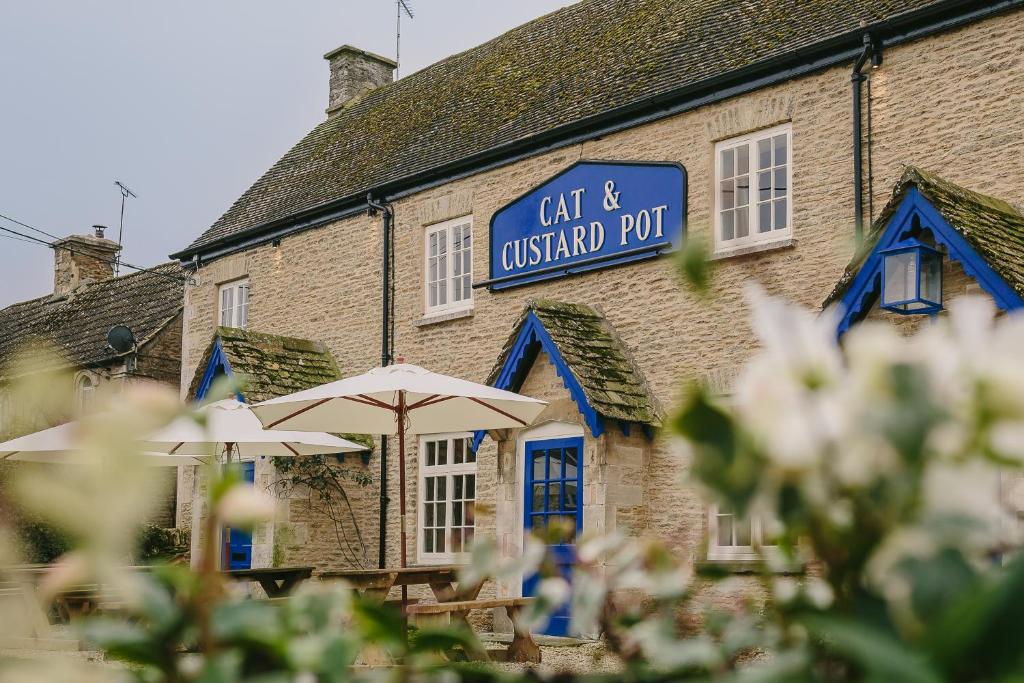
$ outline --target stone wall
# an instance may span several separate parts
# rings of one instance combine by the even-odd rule
[[[852,167],[849,68],[848,64],[632,129],[541,154],[412,195],[395,202],[396,348],[409,362],[476,381],[486,378],[527,299],[541,296],[600,307],[641,368],[658,400],[671,409],[684,380],[709,377],[725,392],[738,367],[756,350],[743,291],[751,283],[807,307],[817,308],[840,277],[853,252]],[[710,240],[714,141],[784,122],[792,123],[793,239],[777,249],[715,260],[713,297],[702,301],[681,286],[671,257],[495,292],[476,290],[472,314],[443,322],[423,318],[424,227],[447,218],[473,214],[475,280],[488,277],[488,223],[495,210],[580,159],[680,161],[689,172],[688,235]],[[1024,159],[1019,150],[1020,123],[1024,118],[1024,14],[1019,11],[886,51],[883,67],[872,73],[873,212],[877,214],[907,162],[969,187],[1018,204],[1024,202]],[[255,330],[323,340],[333,352],[345,376],[363,371],[379,363],[381,219],[359,215],[212,262],[201,268],[186,293],[183,385],[187,385],[215,326],[216,286],[245,274],[251,279],[250,327]],[[706,514],[699,496],[685,481],[690,463],[664,436],[648,443],[607,430],[604,445],[587,443],[586,485],[604,481],[604,513],[584,516],[637,533],[662,538],[692,562],[703,558]],[[480,454],[481,533],[496,535],[505,554],[515,553],[522,533],[504,510],[515,504],[516,458],[511,446],[486,439]],[[551,410],[570,423],[580,422],[550,377],[529,380],[523,391],[553,400]],[[391,459],[388,564],[398,563],[397,458]],[[359,511],[372,555],[376,547],[377,506],[368,504]],[[331,550],[310,539],[301,556],[311,564],[334,563]],[[594,511],[601,503],[598,487],[584,491]],[[416,458],[410,454],[410,482],[415,479]],[[415,510],[415,488],[410,486],[410,510]],[[376,480],[377,454],[368,467]]]

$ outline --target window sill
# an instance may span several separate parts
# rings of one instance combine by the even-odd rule
[[[415,327],[423,327],[455,320],[472,317],[475,310],[471,307],[462,309],[425,314],[423,318],[413,323]]]
[[[773,574],[777,575],[798,574],[803,574],[805,570],[805,562],[788,562],[779,567],[770,567],[768,563],[761,559],[731,558],[697,560],[695,567],[697,573],[701,575],[710,576],[725,574]]]
[[[772,250],[795,247],[797,241],[791,237],[786,237],[767,242],[754,244],[732,248],[723,248],[712,253],[708,259],[712,261],[753,254]]]

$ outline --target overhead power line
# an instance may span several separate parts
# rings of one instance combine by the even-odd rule
[[[31,235],[0,226],[0,230],[21,239],[19,240],[38,244],[53,249],[59,249],[71,252],[76,251],[106,260],[108,255],[81,247],[72,247],[65,245],[59,245],[51,243]],[[133,270],[152,274],[186,284],[194,284],[192,278],[172,275],[152,269],[134,265],[121,260],[120,265]],[[21,225],[26,224],[7,218]],[[112,267],[115,261],[110,259]],[[8,218],[1,213],[0,217]]]
[[[29,225],[17,220],[7,216],[0,214],[0,218],[2,218],[18,225],[34,231],[49,237],[53,239],[61,239],[58,237],[50,233]]]

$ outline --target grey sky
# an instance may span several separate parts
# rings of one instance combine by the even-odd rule
[[[328,72],[322,54],[346,42],[386,56],[394,56],[394,0],[298,0],[191,0],[160,4],[152,0],[5,0],[0,3],[0,213],[60,236],[88,232],[93,223],[107,224],[115,240],[121,199],[113,180],[121,180],[139,194],[126,207],[124,260],[143,266],[157,264],[200,234],[263,172],[325,115]],[[411,0],[416,19],[402,21],[402,75],[484,41],[512,27],[564,5],[572,0]],[[52,291],[52,253],[48,248],[0,237],[0,307]],[[26,233],[27,229],[0,219],[2,226]]]

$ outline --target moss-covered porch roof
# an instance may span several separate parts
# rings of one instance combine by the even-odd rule
[[[340,373],[332,353],[323,343],[305,339],[282,336],[226,327],[218,327],[214,337],[203,356],[189,390],[189,397],[194,399],[202,382],[204,373],[212,359],[218,344],[229,364],[231,371],[241,385],[242,394],[247,402],[254,403],[306,389],[339,379]]]
[[[519,358],[514,357],[518,350],[525,350],[526,346],[520,338],[533,318],[540,323],[554,347],[545,349],[559,367],[560,374],[566,369],[571,375],[571,380],[563,376],[568,386],[574,381],[582,391],[587,404],[603,418],[656,426],[661,424],[661,412],[641,372],[610,324],[600,312],[586,305],[567,303],[550,299],[539,299],[529,301],[501,352],[487,382],[494,385],[503,377],[510,378],[511,385],[505,388],[517,389],[529,367],[509,368],[511,363],[521,363],[526,354]],[[541,334],[537,340],[541,347],[547,345]]]

